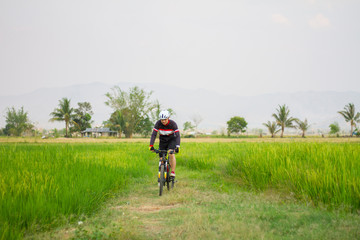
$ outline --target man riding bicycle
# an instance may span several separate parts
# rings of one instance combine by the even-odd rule
[[[150,148],[149,146],[150,151],[154,151],[154,144],[158,131],[160,136],[159,137],[160,140],[159,145],[159,149],[162,150],[175,151],[175,153],[178,153],[180,149],[180,133],[177,125],[175,121],[169,119],[170,115],[169,111],[163,109],[159,115],[160,120],[156,122],[151,136],[150,143]],[[175,178],[175,173],[176,163],[175,154],[169,154],[170,165],[172,170],[170,176],[170,177]]]

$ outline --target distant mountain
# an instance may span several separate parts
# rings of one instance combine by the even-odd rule
[[[118,83],[119,88],[126,90],[136,85],[148,91],[153,91],[152,98],[158,99],[163,106],[173,108],[177,115],[173,117],[178,123],[181,129],[185,121],[190,121],[194,115],[200,115],[203,119],[198,128],[210,130],[218,130],[226,127],[226,122],[233,116],[243,116],[249,124],[249,128],[266,128],[261,124],[273,119],[271,115],[275,112],[278,105],[286,104],[290,109],[291,116],[299,118],[303,121],[306,117],[314,129],[328,129],[329,124],[337,121],[343,129],[351,129],[337,112],[343,109],[346,104],[353,102],[360,112],[360,92],[306,92],[266,94],[255,96],[224,95],[203,89],[191,90],[157,83],[149,84],[140,83],[136,84],[130,83]],[[4,116],[7,108],[13,106],[17,108],[23,106],[29,114],[30,119],[39,128],[63,128],[64,123],[51,123],[49,114],[57,107],[60,99],[66,97],[71,99],[72,106],[76,107],[78,102],[90,102],[93,108],[95,125],[99,125],[110,116],[112,109],[103,103],[107,100],[105,94],[111,90],[112,85],[96,82],[89,84],[76,85],[59,88],[48,88],[40,89],[30,93],[16,96],[0,96],[0,127],[4,127],[5,123]]]

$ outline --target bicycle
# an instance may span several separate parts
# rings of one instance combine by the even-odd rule
[[[160,155],[159,164],[159,171],[158,175],[159,183],[159,196],[162,196],[163,190],[163,188],[166,182],[167,188],[169,191],[170,189],[170,182],[171,184],[171,188],[173,188],[175,182],[173,177],[170,177],[170,173],[169,175],[170,169],[170,165],[167,153],[168,153],[168,150],[161,150],[155,149],[154,152]],[[175,152],[174,151],[170,151],[169,154],[175,154]]]

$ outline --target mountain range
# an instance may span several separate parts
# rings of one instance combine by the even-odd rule
[[[164,108],[172,108],[177,114],[171,118],[178,123],[180,130],[186,121],[191,121],[196,116],[202,119],[199,125],[199,129],[203,129],[208,131],[224,129],[228,120],[234,116],[243,116],[248,123],[248,129],[260,128],[265,129],[262,123],[274,120],[272,115],[280,105],[286,104],[290,110],[290,115],[301,120],[307,119],[311,125],[312,129],[319,129],[328,130],[331,123],[338,122],[341,128],[345,130],[351,129],[338,112],[349,103],[353,103],[360,111],[360,92],[338,92],[330,91],[318,92],[310,91],[306,92],[262,94],[255,96],[241,96],[241,92],[237,95],[227,95],[203,89],[197,89],[193,90],[156,83],[151,84],[147,83],[120,83],[115,85],[126,91],[131,87],[138,86],[149,92],[153,91],[151,98],[160,102]],[[64,123],[56,122],[49,122],[50,114],[59,105],[59,100],[65,97],[70,98],[72,107],[77,107],[77,102],[90,102],[93,109],[94,126],[100,126],[103,121],[107,120],[113,110],[104,103],[107,99],[105,95],[114,85],[97,82],[93,83],[54,88],[43,88],[23,95],[0,96],[0,127],[4,127],[7,108],[12,107],[19,108],[23,106],[25,111],[29,112],[29,117],[36,127],[48,129],[64,127]]]

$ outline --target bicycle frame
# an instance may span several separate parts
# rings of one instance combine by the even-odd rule
[[[159,193],[160,197],[162,195],[163,187],[166,182],[167,186],[167,189],[170,190],[170,182],[172,182],[171,187],[172,189],[174,185],[174,179],[170,179],[169,173],[170,169],[170,165],[168,157],[168,151],[166,150],[159,150],[155,149],[154,151],[158,154],[159,154],[160,159],[159,160],[159,170],[158,177],[160,185]],[[169,154],[174,154],[174,151],[170,151]]]

